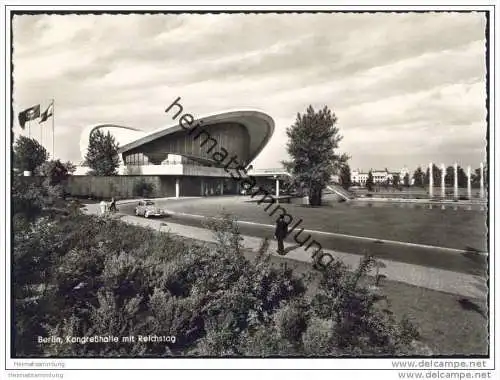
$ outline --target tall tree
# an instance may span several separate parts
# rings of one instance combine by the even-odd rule
[[[342,166],[340,172],[340,178],[341,186],[345,189],[347,190],[352,185],[351,178],[351,173],[349,165],[347,163],[343,165]]]
[[[304,114],[298,114],[295,123],[286,130],[288,139],[287,150],[292,160],[283,162],[287,172],[291,173],[297,185],[308,189],[309,195],[309,204],[314,205],[321,205],[322,191],[333,175],[338,173],[349,158],[346,154],[336,154],[334,149],[337,149],[342,138],[336,125],[337,117],[327,106],[316,112],[310,104]]]
[[[460,166],[458,166],[457,171],[458,182],[458,186],[462,188],[466,188],[467,186],[467,175],[464,169]]]
[[[476,168],[471,174],[471,179],[472,187],[479,188],[480,186],[481,172],[480,168]],[[483,169],[484,181],[484,185],[486,189],[488,185],[488,174],[487,165],[485,165]]]
[[[466,173],[462,167],[458,165],[457,169],[458,187],[466,187],[467,185],[467,177]],[[446,169],[445,182],[446,186],[454,186],[454,167],[449,165]]]
[[[439,186],[441,182],[441,171],[439,167],[437,165],[433,164],[433,180],[434,186]],[[427,185],[429,184],[430,171],[428,167],[427,168],[425,173],[425,177],[424,184]]]
[[[454,184],[454,167],[452,166],[448,166],[446,169],[445,181],[445,185],[448,186],[453,186]]]
[[[481,185],[481,168],[476,168],[471,174],[471,179],[472,187],[479,188]],[[486,189],[488,186],[488,172],[486,164],[483,169],[484,181],[484,188]]]
[[[118,144],[113,136],[109,132],[106,134],[99,130],[95,130],[91,135],[89,139],[89,144],[87,153],[85,157],[85,165],[92,169],[91,174],[99,176],[109,176],[116,175],[119,164],[118,148]]]
[[[398,188],[400,184],[400,175],[396,173],[394,175],[393,173],[392,183],[393,187],[394,187]]]
[[[14,148],[14,167],[21,171],[29,171],[34,172],[38,166],[42,165],[48,158],[49,156],[47,151],[38,141],[33,138],[29,138],[24,136],[20,136],[16,141]]]
[[[471,178],[471,183],[472,187],[476,188],[480,187],[480,168],[476,168],[472,173]]]
[[[403,179],[404,183],[405,188],[406,187],[410,187],[410,177],[409,173],[406,173]]]
[[[415,186],[424,186],[424,172],[423,172],[421,167],[419,166],[415,171],[413,177]]]
[[[371,191],[373,190],[374,185],[374,181],[372,171],[371,169],[368,174],[368,177],[365,185],[368,190]]]

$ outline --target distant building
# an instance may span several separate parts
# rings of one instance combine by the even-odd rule
[[[351,183],[356,184],[363,186],[365,185],[368,178],[368,173],[361,172],[358,168],[358,170],[355,170],[351,171]]]
[[[388,182],[392,185],[394,176],[398,175],[400,184],[404,183],[404,178],[407,173],[409,174],[409,170],[405,167],[398,172],[391,172],[386,169],[382,170],[372,170],[371,169],[374,183],[379,184],[387,183]],[[362,171],[358,169],[351,172],[351,182],[354,184],[358,184],[365,187],[368,176],[369,171]]]

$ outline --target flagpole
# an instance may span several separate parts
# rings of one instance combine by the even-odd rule
[[[55,160],[55,141],[54,128],[55,110],[55,101],[53,97],[52,102],[52,135],[53,133],[52,140],[52,160]]]

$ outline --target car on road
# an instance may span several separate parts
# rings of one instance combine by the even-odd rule
[[[146,218],[148,218],[152,216],[164,216],[165,214],[164,210],[163,210],[156,205],[154,201],[150,200],[143,200],[138,202],[138,204],[135,209],[135,215],[139,216],[143,216]]]

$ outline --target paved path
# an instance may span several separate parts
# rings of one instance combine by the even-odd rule
[[[403,203],[387,207],[387,203],[380,202],[381,207],[377,207],[374,202],[371,207],[367,207],[365,202],[348,202],[326,205],[320,209],[296,204],[281,204],[282,210],[272,212],[276,208],[264,203],[259,204],[248,197],[228,196],[215,196],[195,199],[155,200],[158,206],[169,211],[209,216],[225,213],[233,214],[240,220],[257,223],[274,225],[277,213],[286,212],[293,217],[294,221],[302,220],[300,228],[311,230],[371,238],[407,242],[466,250],[489,251],[486,241],[487,227],[486,229],[487,217],[486,212],[458,210],[441,210],[434,206],[432,211],[420,205],[415,209],[407,210],[408,205]],[[346,252],[357,252],[342,246],[335,245],[327,248],[340,250]],[[126,213],[133,214],[133,203],[120,208]],[[252,236],[261,236],[253,233],[246,233]],[[126,212],[127,206],[131,212]],[[321,235],[322,241],[326,235]]]
[[[386,260],[380,260],[385,264],[385,268],[380,269],[380,273],[386,275],[389,280],[402,282],[408,284],[467,297],[483,299],[487,296],[487,286],[486,281],[483,277],[440,269]],[[127,223],[152,228],[173,234],[208,242],[214,242],[213,233],[207,229],[179,224],[157,219],[149,219],[128,215],[120,215],[121,219]],[[306,251],[303,247],[285,242],[286,258],[303,262],[312,263],[311,250]],[[359,255],[351,254],[324,249],[324,252],[331,254],[334,258],[338,258],[351,267],[356,267],[361,259]],[[262,238],[242,235],[244,248],[256,251],[261,246]],[[98,204],[86,205],[86,213],[99,214]],[[269,253],[276,256],[277,245],[276,241],[270,241]]]
[[[371,237],[367,237],[305,229],[303,229],[300,236],[300,240],[307,239],[307,234],[325,249],[340,252],[352,253],[359,256],[364,252],[368,252],[376,258],[456,272],[481,276],[487,273],[488,263],[488,255],[478,252],[442,247],[411,243],[400,241],[383,240]],[[206,218],[220,214],[220,208],[235,200],[219,199],[219,203],[207,205],[208,199],[202,199],[197,202],[191,200],[177,199],[158,203],[168,212],[168,222],[201,228],[205,228],[204,222]],[[272,239],[275,226],[246,220],[252,218],[251,212],[255,212],[255,207],[249,209],[230,207],[228,212],[244,218],[237,221],[241,234],[249,236]],[[135,215],[134,203],[121,204],[119,209],[122,214]],[[295,239],[301,228],[299,227],[284,240],[296,245]],[[420,235],[428,231],[417,228],[415,232]],[[450,241],[450,237],[446,237],[446,241]]]

